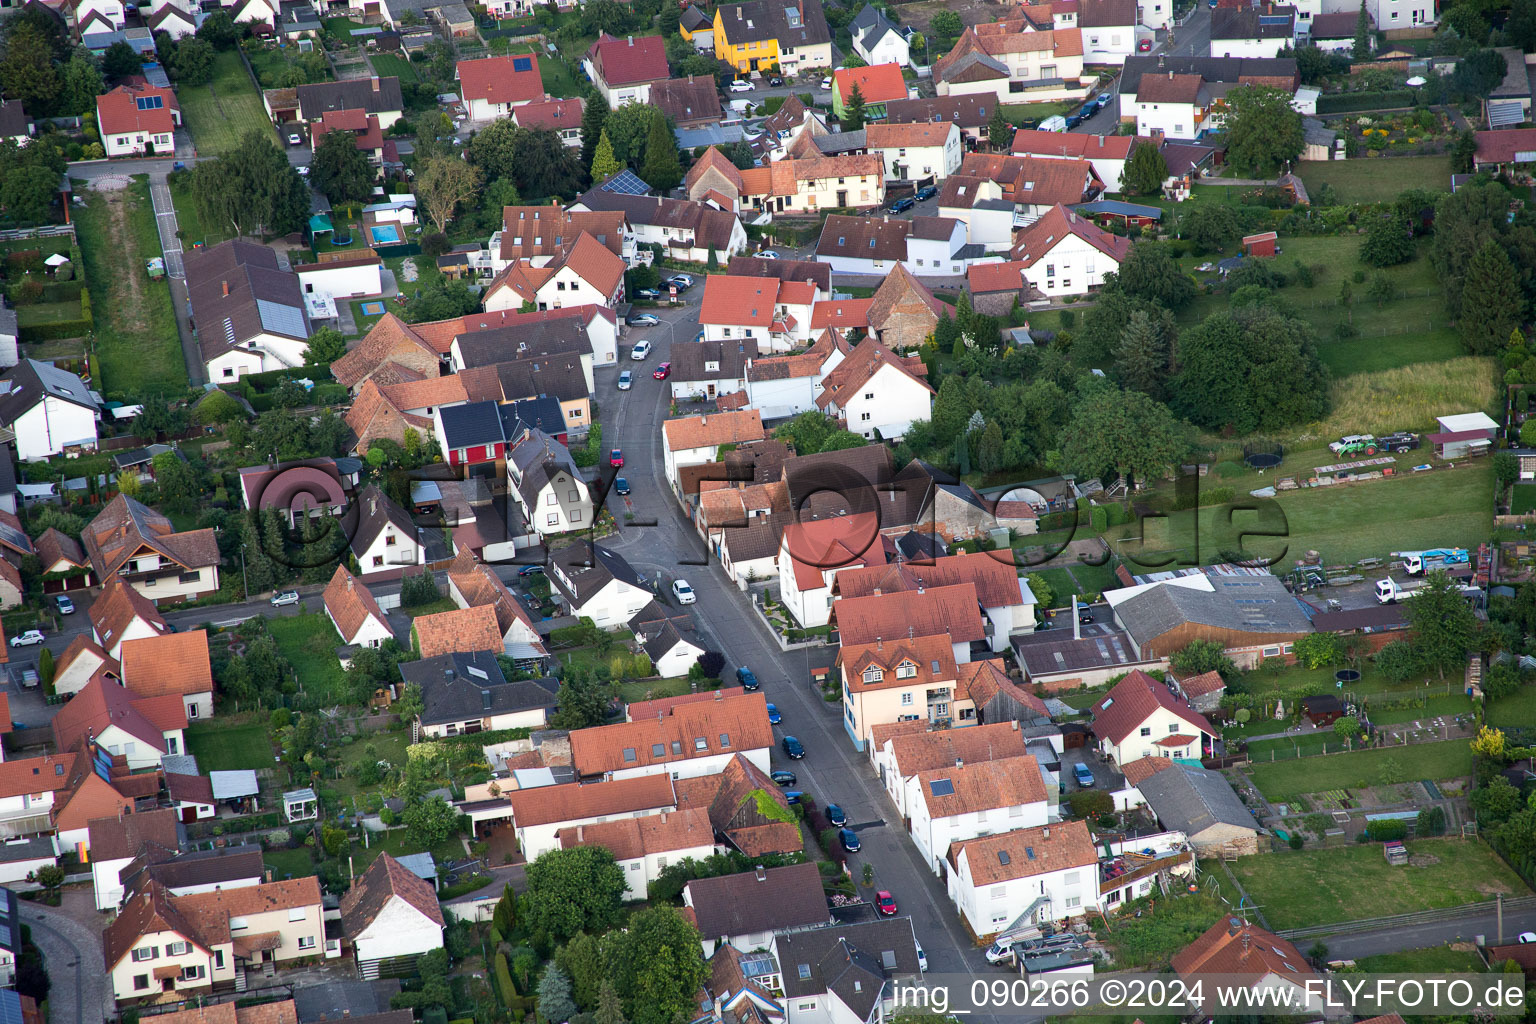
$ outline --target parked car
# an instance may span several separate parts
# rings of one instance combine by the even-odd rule
[[[778,76],[773,76],[768,79],[768,86],[773,88],[782,87],[784,84],[784,79]]]
[[[898,912],[897,902],[891,892],[885,890],[881,890],[876,893],[877,901],[877,909],[882,916],[895,916]]]
[[[732,92],[750,92],[754,90],[754,86],[748,81],[739,79],[735,79],[730,84],[728,89]]]
[[[928,969],[928,960],[925,952],[921,946],[917,944],[916,949],[920,972],[926,972]]]
[[[71,599],[67,595],[60,594],[53,597],[53,601],[56,611],[62,615],[67,615],[75,613],[76,609]]]
[[[648,288],[641,288],[634,291],[634,297],[647,300],[655,300],[660,297],[660,293],[656,289]]]
[[[915,199],[911,197],[903,197],[893,201],[889,207],[889,212],[893,214],[899,214],[911,209],[915,204]]]
[[[641,313],[630,318],[628,322],[630,326],[639,327],[646,327],[657,326],[660,322],[656,316],[646,313]]]
[[[783,770],[775,770],[770,773],[770,777],[774,783],[780,786],[791,786],[796,784],[797,778],[794,772]]]
[[[291,590],[277,593],[270,600],[270,604],[274,607],[280,607],[299,604],[300,600],[300,596],[297,591]]]
[[[1536,932],[1527,931],[1519,934],[1518,941],[1521,944],[1536,943]]]
[[[614,468],[622,468],[624,464],[624,459],[621,448],[613,448],[610,452],[610,466]]]
[[[756,258],[776,260],[781,257],[775,250],[769,249],[759,251],[755,254]]]
[[[801,742],[795,736],[786,736],[781,740],[781,745],[786,755],[791,759],[797,760],[802,759],[806,756],[806,752]]]
[[[1092,624],[1096,621],[1094,615],[1090,612],[1079,613],[1079,620],[1080,624]]]
[[[635,361],[642,361],[647,358],[652,348],[652,343],[648,340],[642,340],[635,345],[631,353],[631,359]]]
[[[631,492],[631,488],[625,477],[617,477],[614,481],[614,490],[620,496],[628,496]]]
[[[833,80],[829,75],[821,79],[819,88],[824,91],[829,91],[832,87]]]
[[[1074,777],[1079,786],[1083,788],[1091,788],[1095,786],[1095,780],[1091,770],[1086,764],[1079,762],[1074,765]]]
[[[838,804],[828,804],[825,811],[829,823],[835,827],[844,827],[847,823],[846,814]]]
[[[696,603],[697,598],[695,593],[686,581],[680,579],[673,582],[671,586],[672,595],[680,605],[690,605]]]
[[[851,853],[857,852],[862,848],[858,836],[850,829],[844,828],[839,830],[839,839],[842,846],[845,851]]]
[[[288,134],[287,139],[288,144],[292,146],[298,146],[303,144],[303,138],[301,134],[296,132]]]
[[[939,193],[939,189],[935,186],[925,186],[917,191],[914,197],[917,202],[923,202],[936,197]]]
[[[677,274],[667,279],[666,283],[676,288],[680,292],[692,287],[694,283],[693,279],[687,274]]]
[[[802,802],[804,795],[803,791],[797,790],[789,790],[785,792],[786,803],[793,805],[799,804]]]
[[[19,667],[17,683],[22,687],[28,689],[38,688],[40,682],[40,675],[35,665],[24,665]]]
[[[653,378],[659,381],[665,381],[670,377],[671,371],[671,362],[662,362],[653,373]]]
[[[1054,115],[1043,120],[1038,124],[1038,130],[1050,132],[1064,132],[1068,130],[1068,123],[1066,119],[1059,115]]]
[[[1151,52],[1153,45],[1153,40],[1149,38],[1138,41],[1137,52],[1144,53]]]
[[[760,689],[760,683],[756,678],[754,674],[749,668],[743,666],[736,669],[736,677],[744,690],[751,691],[756,691]]]
[[[619,390],[624,391],[631,390],[633,383],[633,373],[629,370],[622,370],[619,376],[617,385]]]
[[[544,566],[539,564],[529,564],[522,567],[519,571],[518,575],[523,577],[545,573]]]
[[[776,705],[769,702],[766,706],[768,715],[768,719],[771,725],[776,725],[781,723],[781,715]]]
[[[13,637],[9,642],[12,647],[30,646],[43,643],[45,639],[44,635],[40,630],[32,629],[21,633]]]

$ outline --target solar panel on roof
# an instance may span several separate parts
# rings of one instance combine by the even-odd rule
[[[602,184],[599,189],[607,192],[620,194],[641,196],[648,195],[651,191],[650,187],[631,171],[626,169]]]
[[[955,791],[953,785],[952,780],[947,778],[932,780],[930,783],[931,794],[935,796],[953,795]]]
[[[163,106],[163,97],[159,96],[149,96],[145,97],[136,97],[136,104],[138,110],[148,110],[161,109]]]
[[[997,852],[999,863],[1006,866],[1011,863],[1011,858],[1010,853],[1006,850],[1000,850]]]
[[[257,308],[262,325],[265,330],[293,337],[304,338],[309,336],[302,309],[263,299],[257,299]]]
[[[14,989],[2,989],[0,993],[0,1024],[24,1024],[24,1019],[21,1011],[20,996]]]
[[[532,58],[527,56],[513,57],[513,65],[514,71],[528,71],[532,70],[533,64]]]

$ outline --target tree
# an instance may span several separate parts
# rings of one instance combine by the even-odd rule
[[[1347,715],[1336,719],[1333,724],[1333,732],[1342,740],[1351,740],[1361,734],[1361,726],[1357,716]]]
[[[1458,325],[1464,346],[1474,355],[1487,355],[1499,351],[1512,330],[1519,326],[1524,316],[1525,302],[1517,281],[1515,267],[1504,250],[1495,239],[1488,238],[1468,264],[1462,292]]]
[[[1319,358],[1311,325],[1264,306],[1247,306],[1210,315],[1202,324],[1183,333],[1179,341],[1180,372],[1172,380],[1173,409],[1201,427],[1214,430],[1230,427],[1243,434],[1317,420],[1328,408],[1328,375]]]
[[[1460,589],[1443,570],[1428,573],[1422,588],[1406,605],[1406,613],[1411,629],[1410,642],[1419,661],[1427,667],[1435,667],[1443,680],[1446,668],[1465,665],[1468,651],[1474,649],[1477,643],[1478,623],[1474,613],[1460,593]]]
[[[58,173],[37,165],[14,166],[0,174],[0,203],[13,221],[18,223],[45,224],[50,220],[50,206],[58,191]]]
[[[609,136],[615,158],[637,172],[643,165],[646,146],[656,108],[635,102],[628,102],[610,112],[605,123],[605,130]]]
[[[1418,671],[1419,660],[1413,647],[1407,641],[1394,641],[1385,645],[1375,656],[1376,667],[1381,674],[1391,682],[1404,682]]]
[[[1377,268],[1393,266],[1412,260],[1414,253],[1412,233],[1400,219],[1391,215],[1373,217],[1368,225],[1366,238],[1362,241],[1359,255],[1362,262]]]
[[[1345,656],[1345,646],[1343,638],[1337,634],[1319,632],[1302,636],[1294,642],[1293,649],[1297,660],[1307,668],[1315,670],[1342,663]]]
[[[1450,150],[1453,173],[1471,174],[1474,170],[1477,145],[1475,132],[1469,128],[1458,133],[1452,143]]]
[[[628,1019],[636,1024],[670,1024],[688,1015],[695,1008],[694,995],[710,972],[702,956],[698,931],[671,906],[658,906],[642,910],[631,917],[624,931],[613,935],[608,964],[618,992],[624,1003]]]
[[[1138,142],[1133,147],[1122,172],[1122,187],[1128,194],[1147,196],[1161,195],[1163,183],[1168,177],[1167,164],[1158,147],[1153,143]]]
[[[624,165],[615,158],[612,144],[605,130],[600,135],[590,167],[590,178],[594,184],[601,182],[622,170]]]
[[[225,51],[232,49],[239,40],[244,30],[232,20],[233,19],[227,11],[219,10],[208,15],[197,29],[197,36],[208,41],[218,50]]]
[[[212,79],[215,51],[211,43],[194,35],[182,38],[177,44],[172,56],[171,68],[179,84],[194,86],[206,85]]]
[[[626,890],[625,874],[605,847],[584,846],[545,852],[529,864],[526,871],[527,887],[522,897],[523,918],[536,940],[560,942],[569,939],[579,932],[603,932],[618,922],[620,902]]]
[[[480,181],[480,170],[460,160],[445,157],[430,159],[418,172],[416,180],[416,195],[436,231],[442,232],[460,202],[468,202],[474,198]]]
[[[1191,443],[1189,432],[1166,408],[1139,392],[1126,391],[1107,381],[1094,381],[1081,388],[1073,415],[1064,431],[1057,459],[1061,467],[1085,479],[1101,478],[1113,472],[1133,483],[1170,472],[1188,453]]]
[[[21,100],[29,111],[49,110],[59,87],[59,77],[54,65],[54,54],[46,35],[32,23],[14,24],[6,34],[4,53],[0,60],[0,90],[9,98]],[[135,68],[139,68],[138,57],[134,55]]]
[[[579,189],[582,170],[570,148],[565,146],[556,133],[546,128],[521,129],[516,136],[516,163],[513,177],[522,194],[537,199],[574,195]]]
[[[1484,725],[1479,728],[1478,734],[1470,743],[1473,753],[1480,757],[1496,759],[1503,759],[1506,745],[1506,736],[1501,730]]]
[[[1105,291],[1120,290],[1130,297],[1155,301],[1169,309],[1177,311],[1194,299],[1196,290],[1194,283],[1178,266],[1167,243],[1143,241],[1133,245],[1115,274],[1106,275]]]
[[[67,876],[64,868],[53,864],[49,864],[37,870],[36,875],[36,882],[51,894],[61,888]]]
[[[571,980],[557,964],[550,964],[545,970],[538,987],[538,1013],[543,1020],[552,1024],[569,1021],[578,1011],[572,996]]]
[[[1475,789],[1471,796],[1471,804],[1480,824],[1490,826],[1501,824],[1515,814],[1525,803],[1520,791],[1511,784],[1507,778],[1501,774],[1493,777],[1489,784]]]
[[[733,165],[737,168],[742,170],[749,169],[756,166],[756,160],[749,144],[743,139],[735,143],[728,154]]]
[[[1378,308],[1384,304],[1393,300],[1396,296],[1396,287],[1391,278],[1384,274],[1378,273],[1373,275],[1366,295],[1377,304]]]
[[[988,141],[994,151],[1006,151],[1010,146],[1014,131],[1013,127],[1007,120],[1002,111],[1001,106],[996,106],[988,125]]]
[[[844,131],[856,131],[864,128],[866,101],[859,82],[855,80],[850,91],[841,120]]]
[[[950,10],[942,10],[935,13],[930,22],[930,31],[937,36],[952,39],[959,36],[964,31],[964,25],[959,15]]]
[[[315,188],[327,197],[334,206],[365,202],[371,197],[376,175],[365,154],[358,148],[351,132],[331,131],[324,135],[315,150],[311,165],[311,179]]]
[[[1238,672],[1236,666],[1226,654],[1221,644],[1215,641],[1194,640],[1182,649],[1169,656],[1170,666],[1181,676],[1203,674],[1214,670],[1225,680],[1237,679]]]
[[[1352,49],[1352,55],[1356,61],[1368,60],[1371,55],[1371,44],[1370,33],[1371,21],[1364,0],[1362,0],[1358,11]]]
[[[1037,572],[1029,574],[1026,578],[1028,585],[1036,600],[1036,607],[1043,612],[1056,606],[1056,596],[1054,589],[1042,573]]]
[[[479,167],[488,181],[503,178],[514,180],[516,175],[517,143],[522,130],[511,118],[495,121],[475,133],[468,143],[466,150],[469,161]]]
[[[1196,203],[1179,219],[1179,230],[1201,251],[1219,251],[1241,235],[1242,229],[1231,206],[1223,203]]]
[[[460,815],[453,806],[438,796],[429,799],[410,802],[403,812],[402,819],[407,831],[407,837],[411,842],[421,846],[433,846],[448,840],[458,829]]]
[[[323,327],[316,330],[311,334],[305,354],[305,365],[328,365],[346,354],[346,341],[344,336],[333,328]]]
[[[591,167],[595,156],[598,143],[604,131],[610,108],[600,92],[594,91],[587,99],[582,122],[581,132],[582,142],[580,164],[584,167]]]
[[[623,1014],[622,1003],[610,980],[604,979],[601,984],[597,1005],[593,1015],[593,1024],[627,1024]]]
[[[576,670],[567,670],[567,675],[561,680],[557,708],[550,718],[551,727],[563,729],[579,729],[603,724],[612,698],[613,690],[608,681]]]
[[[1292,97],[1288,92],[1259,85],[1241,85],[1227,93],[1228,111],[1224,122],[1228,151],[1228,160],[1242,172],[1264,177],[1272,176],[1283,166],[1299,156],[1304,146],[1301,114],[1291,106]]]
[[[218,159],[201,161],[190,173],[188,180],[194,203],[206,225],[233,228],[232,234],[285,234],[298,230],[306,223],[309,213],[309,189],[282,151],[272,144],[270,134],[253,128],[245,134],[235,150]]]
[[[66,115],[80,115],[93,111],[96,96],[106,91],[102,74],[87,51],[76,51],[62,68],[60,87],[57,103],[60,113]]]
[[[675,137],[665,115],[658,109],[654,109],[646,141],[645,158],[640,176],[657,192],[664,194],[677,186],[684,178]]]
[[[1127,387],[1156,398],[1161,398],[1168,369],[1168,346],[1162,332],[1144,309],[1133,313],[1122,335],[1116,354],[1116,370],[1119,380]]]
[[[155,455],[152,463],[162,503],[172,512],[189,512],[196,509],[202,501],[204,488],[198,472],[176,450]]]
[[[405,685],[400,698],[394,702],[393,709],[401,721],[408,724],[417,719],[424,709],[424,701],[419,684],[411,683]]]

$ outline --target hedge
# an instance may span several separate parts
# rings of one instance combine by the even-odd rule
[[[242,375],[240,379],[243,386],[247,385],[256,392],[263,392],[275,389],[286,379],[309,379],[317,384],[332,380],[329,364],[325,364],[282,369]],[[252,394],[248,390],[245,397],[250,398]]]
[[[1372,91],[1321,95],[1317,101],[1317,114],[1325,114],[1405,107],[1414,107],[1417,103],[1417,93],[1413,90]]]
[[[494,977],[498,992],[504,1005],[511,1007],[518,996],[510,972],[505,953],[498,952],[494,959]]]
[[[25,326],[20,328],[20,340],[24,342],[33,342],[81,337],[90,333],[94,329],[89,290],[82,287],[79,295],[82,311],[81,319]]]

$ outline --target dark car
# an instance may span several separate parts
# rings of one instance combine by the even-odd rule
[[[1093,613],[1079,613],[1079,620],[1080,624],[1093,624],[1095,620]]]
[[[911,197],[903,197],[890,203],[889,207],[889,211],[894,214],[898,214],[906,211],[912,209],[915,204],[915,200]]]
[[[1070,131],[1076,128],[1081,123],[1084,118],[1081,112],[1069,115],[1066,119],[1066,129]]]
[[[768,87],[781,87],[784,85],[784,81],[781,77],[773,76],[768,79]]]
[[[1089,119],[1097,113],[1100,109],[1100,105],[1095,98],[1086,102],[1082,108],[1077,112],[1076,116],[1080,121]]]
[[[843,827],[839,832],[839,839],[842,846],[845,851],[850,853],[857,852],[862,848],[857,834],[851,830]]]
[[[923,202],[935,197],[939,194],[939,189],[935,186],[930,185],[919,189],[915,194],[914,199],[918,202]]]
[[[786,803],[792,805],[799,804],[802,802],[804,795],[803,791],[795,790],[789,790],[785,792]]]
[[[658,299],[660,294],[657,290],[648,288],[637,289],[634,293],[635,298],[650,300]]]
[[[746,691],[755,691],[760,689],[760,683],[756,678],[754,674],[749,668],[743,666],[736,669],[736,677]]]
[[[788,757],[795,760],[802,759],[807,755],[805,749],[799,740],[793,736],[785,736],[781,743],[782,748]]]
[[[825,809],[826,815],[830,824],[836,827],[844,827],[847,823],[846,815],[839,805],[833,804],[828,804]]]
[[[781,714],[776,705],[772,703],[766,704],[769,724],[774,725],[781,723]]]
[[[796,784],[797,780],[795,773],[785,770],[776,770],[770,773],[770,777],[774,783],[780,786],[791,786]]]
[[[631,488],[625,477],[617,477],[614,481],[614,491],[620,496],[628,496],[631,492]]]
[[[544,566],[539,564],[529,564],[522,567],[519,571],[519,576],[529,576],[537,574],[543,574],[545,570]]]

